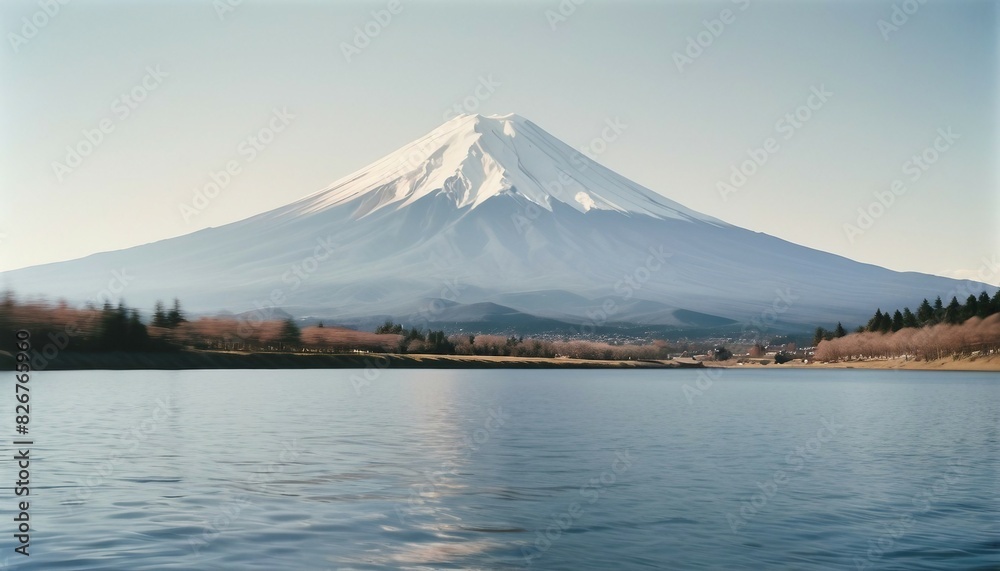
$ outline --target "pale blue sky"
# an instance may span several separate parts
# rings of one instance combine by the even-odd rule
[[[348,63],[341,48],[389,2],[244,2],[220,19],[212,0],[169,2],[69,2],[25,43],[13,38],[41,9],[35,1],[4,1],[0,6],[0,27],[6,38],[0,53],[0,193],[0,270],[72,258],[153,241],[235,221],[307,195],[437,127],[448,108],[472,96],[484,78],[499,84],[469,111],[522,115],[579,149],[600,134],[608,119],[618,119],[628,127],[596,158],[610,168],[685,205],[723,220],[808,246],[895,269],[971,277],[989,259],[1000,257],[1000,194],[998,190],[998,10],[996,2],[951,0],[895,2],[920,7],[896,30],[881,32],[877,21],[893,17],[893,2],[585,2],[553,29],[546,11],[559,11],[560,2],[401,2],[402,10]],[[241,174],[197,215],[185,222],[178,208],[231,159],[240,162]],[[743,187],[723,200],[716,184],[770,136],[779,147]],[[114,129],[61,183],[52,166],[105,118]],[[865,232],[849,240],[843,229],[898,178],[908,186]],[[268,124],[276,107],[296,116],[250,163],[237,149],[242,141]],[[708,46],[679,72],[674,56],[726,8],[732,13]],[[960,135],[915,182],[903,163],[936,142],[938,128]],[[808,102],[812,86],[833,93],[788,140],[775,123]],[[113,100],[139,84],[156,65],[166,74],[125,119]]]

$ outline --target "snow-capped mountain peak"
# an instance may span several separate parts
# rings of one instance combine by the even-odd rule
[[[693,211],[615,173],[546,132],[530,121],[516,114],[494,115],[465,114],[455,117],[418,139],[360,170],[335,182],[327,188],[290,205],[291,213],[300,214],[315,212],[354,201],[359,203],[354,217],[361,218],[383,208],[403,208],[429,195],[445,195],[458,209],[475,208],[496,195],[516,194],[551,212],[555,200],[584,213],[595,209],[667,219],[698,220],[724,226],[719,220]]]
[[[128,285],[128,301],[151,308],[157,299],[181,298],[191,311],[245,311],[277,305],[290,314],[381,321],[390,316],[412,326],[445,328],[484,331],[485,323],[505,331],[528,325],[546,331],[561,331],[559,323],[589,323],[596,327],[621,323],[709,328],[738,321],[769,335],[778,330],[772,314],[787,326],[810,330],[820,323],[864,322],[873,307],[902,307],[923,298],[952,297],[959,282],[940,277],[895,272],[804,247],[724,223],[685,208],[605,168],[519,115],[462,115],[316,194],[288,205],[237,222],[146,245],[3,273],[0,281],[23,292],[82,301],[108,285],[108,276],[125,271],[137,277]],[[441,311],[426,309],[426,300],[439,300]],[[992,292],[997,288],[978,283],[971,289]]]

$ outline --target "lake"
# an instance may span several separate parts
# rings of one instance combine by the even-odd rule
[[[999,569],[1000,558],[1000,374],[845,370],[632,370],[628,371],[376,370],[38,372],[31,381],[31,558],[14,553],[13,493],[4,494],[4,568],[106,570],[199,569],[798,569]],[[9,439],[2,478],[12,482],[16,473]],[[12,373],[4,386],[13,409]]]

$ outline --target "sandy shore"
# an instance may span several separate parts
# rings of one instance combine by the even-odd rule
[[[716,363],[706,362],[706,366],[711,367],[740,368],[766,368],[771,369],[794,368],[798,369],[805,368],[826,368],[847,369],[851,368],[866,369],[884,369],[969,371],[993,371],[1000,372],[1000,353],[995,355],[954,359],[950,357],[929,361],[897,358],[893,359],[876,359],[860,361],[845,361],[829,363],[813,362],[807,363],[797,360],[781,365],[770,364],[766,365],[751,363],[740,365],[734,360]]]

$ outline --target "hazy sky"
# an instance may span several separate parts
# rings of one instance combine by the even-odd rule
[[[454,106],[485,114],[518,113],[625,176],[696,210],[747,228],[892,269],[971,277],[989,260],[1000,258],[1000,194],[998,190],[998,36],[1000,12],[995,1],[944,0],[881,2],[600,2],[596,0],[520,2],[256,2],[252,0],[117,2],[73,0],[49,17],[35,0],[0,2],[0,26],[6,38],[0,53],[0,270],[80,257],[94,252],[124,248],[242,219],[310,194],[437,127]],[[241,170],[216,197],[186,221],[180,208],[232,160]],[[749,177],[719,191],[753,149],[761,165],[744,165]],[[616,140],[594,144],[609,120],[626,125]],[[266,144],[249,140],[263,129],[288,123]],[[77,167],[66,146],[90,150]],[[295,117],[272,121],[276,109]],[[876,215],[859,222],[859,207]]]

